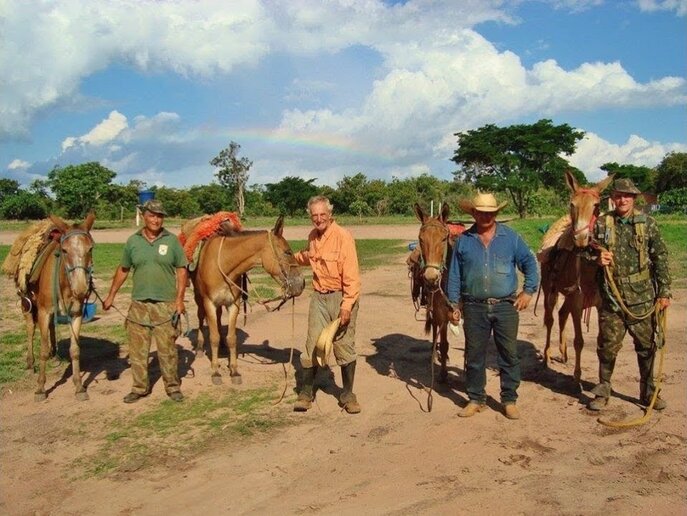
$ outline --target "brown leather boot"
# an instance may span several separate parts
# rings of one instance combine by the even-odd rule
[[[356,414],[361,412],[361,407],[357,400],[356,396],[353,392],[353,386],[355,374],[356,361],[354,361],[341,367],[342,374],[343,390],[339,402],[342,407],[350,414]]]
[[[457,415],[464,418],[471,417],[478,413],[482,411],[486,408],[486,404],[470,401],[466,407],[459,411]]]
[[[301,377],[302,381],[301,388],[296,401],[294,404],[293,410],[297,412],[304,412],[310,409],[312,405],[312,401],[314,400],[314,382],[316,371],[316,367],[311,367],[309,368],[303,368]]]

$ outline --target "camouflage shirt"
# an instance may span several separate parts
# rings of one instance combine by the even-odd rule
[[[611,212],[605,213],[598,218],[595,227],[595,239],[604,247],[613,252],[614,279],[626,305],[633,306],[653,303],[656,298],[671,298],[670,286],[671,282],[668,265],[668,251],[655,219],[635,210],[632,215],[624,219]],[[604,279],[603,269],[600,269],[600,277],[601,291],[604,302],[616,307],[612,299],[612,295]],[[606,220],[612,220],[614,224],[608,224]]]

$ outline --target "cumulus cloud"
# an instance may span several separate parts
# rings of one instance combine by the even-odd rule
[[[7,169],[10,170],[24,170],[28,168],[31,164],[23,160],[18,159],[14,159],[7,165]]]
[[[112,141],[123,131],[128,127],[127,117],[116,111],[112,111],[107,118],[97,125],[87,133],[81,136],[75,137],[67,137],[62,143],[62,150],[63,152],[76,145],[87,145],[102,146]]]
[[[638,0],[638,5],[642,11],[652,12],[659,11],[674,11],[679,15],[684,17],[687,13],[687,0]]]
[[[577,144],[576,151],[569,159],[572,165],[586,172],[587,178],[592,181],[597,181],[606,176],[606,172],[599,169],[603,164],[611,162],[641,166],[656,167],[668,152],[687,152],[687,144],[681,143],[663,144],[659,142],[651,142],[636,135],[631,135],[624,144],[613,144],[593,133],[587,133],[583,139]]]

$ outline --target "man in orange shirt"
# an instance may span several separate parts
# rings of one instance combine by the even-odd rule
[[[333,208],[328,198],[321,196],[314,196],[308,201],[308,209],[314,228],[310,233],[308,239],[308,249],[295,254],[296,261],[302,265],[310,265],[313,272],[313,293],[311,297],[309,308],[308,331],[305,351],[301,354],[302,386],[293,410],[301,412],[310,409],[314,396],[313,384],[317,368],[313,355],[318,337],[324,328],[336,319],[340,319],[339,330],[333,343],[333,353],[342,372],[343,390],[339,400],[341,406],[350,414],[359,413],[361,409],[353,390],[356,363],[355,338],[355,330],[360,294],[360,279],[357,254],[354,240],[350,232],[337,224],[332,217]]]

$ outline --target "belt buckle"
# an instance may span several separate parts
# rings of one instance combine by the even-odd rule
[[[502,299],[496,298],[487,298],[486,301],[487,304],[492,305],[498,304],[501,300]]]

